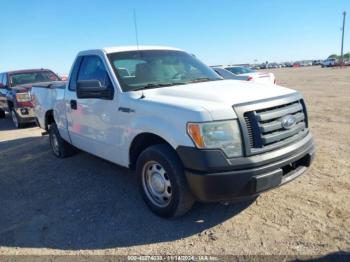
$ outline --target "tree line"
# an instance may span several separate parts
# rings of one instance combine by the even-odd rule
[[[334,54],[331,55],[327,58],[330,59],[339,59],[341,58],[340,55]],[[344,59],[346,60],[350,60],[350,52],[348,52],[344,54]]]

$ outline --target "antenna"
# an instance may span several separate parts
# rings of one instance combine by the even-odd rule
[[[135,35],[136,39],[137,49],[139,49],[138,33],[137,24],[136,11],[134,7],[133,12],[134,23],[135,31]]]
[[[137,29],[137,23],[136,14],[136,10],[135,8],[133,9],[134,13],[134,18],[135,34],[136,41],[137,51],[138,55],[140,55],[139,44],[139,35]],[[141,99],[145,98],[145,95],[143,94],[143,90],[141,95],[140,98]]]
[[[138,33],[137,25],[136,10],[137,9],[133,8],[133,16],[134,20],[135,34],[136,41],[138,53],[140,56],[139,48]],[[140,99],[144,99],[145,97],[143,90],[140,98]]]

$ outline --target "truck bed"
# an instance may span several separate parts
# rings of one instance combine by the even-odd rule
[[[58,81],[54,82],[46,82],[40,83],[33,85],[31,92],[34,102],[34,111],[37,118],[39,124],[41,128],[46,129],[45,120],[46,112],[53,109],[54,102],[61,97],[63,99],[65,89],[67,82],[65,81]]]

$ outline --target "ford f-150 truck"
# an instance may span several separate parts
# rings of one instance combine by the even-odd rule
[[[36,121],[35,116],[33,110],[33,103],[30,91],[32,86],[34,83],[50,81],[58,81],[59,77],[54,73],[50,70],[44,69],[31,69],[27,70],[20,70],[0,73],[0,116],[5,117],[4,111],[9,111],[11,115],[14,124],[16,128],[20,128],[26,123],[32,123]]]
[[[32,93],[35,98],[35,108],[40,126],[49,131],[49,140],[54,155],[60,158],[71,156],[78,148],[119,165],[135,169],[143,198],[152,211],[161,216],[170,217],[181,215],[187,212],[195,201],[234,202],[255,197],[261,193],[284,184],[296,178],[306,171],[312,161],[315,149],[309,127],[305,102],[299,92],[279,86],[223,79],[210,68],[188,53],[175,48],[138,46],[140,47],[115,47],[79,52],[70,73],[67,84],[61,84],[33,87]]]

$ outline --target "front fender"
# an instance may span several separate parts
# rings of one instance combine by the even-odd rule
[[[136,131],[133,138],[140,134],[145,132],[150,133],[157,135],[165,140],[175,149],[180,145],[193,146],[193,142],[187,134],[186,127],[186,122],[178,123],[171,121],[171,118],[167,119],[154,116],[146,116],[136,118],[133,122],[132,127]]]
[[[181,145],[186,146],[194,146],[193,142],[187,134],[186,129],[186,123],[181,123],[173,122],[170,118],[166,119],[155,116],[141,116],[133,119],[132,123],[130,123],[130,129],[125,129],[123,137],[125,138],[125,148],[130,149],[132,143],[137,136],[143,133],[150,133],[156,135],[160,137],[166,141],[176,150],[177,147]],[[122,161],[124,165],[129,165],[129,150],[124,150],[123,154]]]

